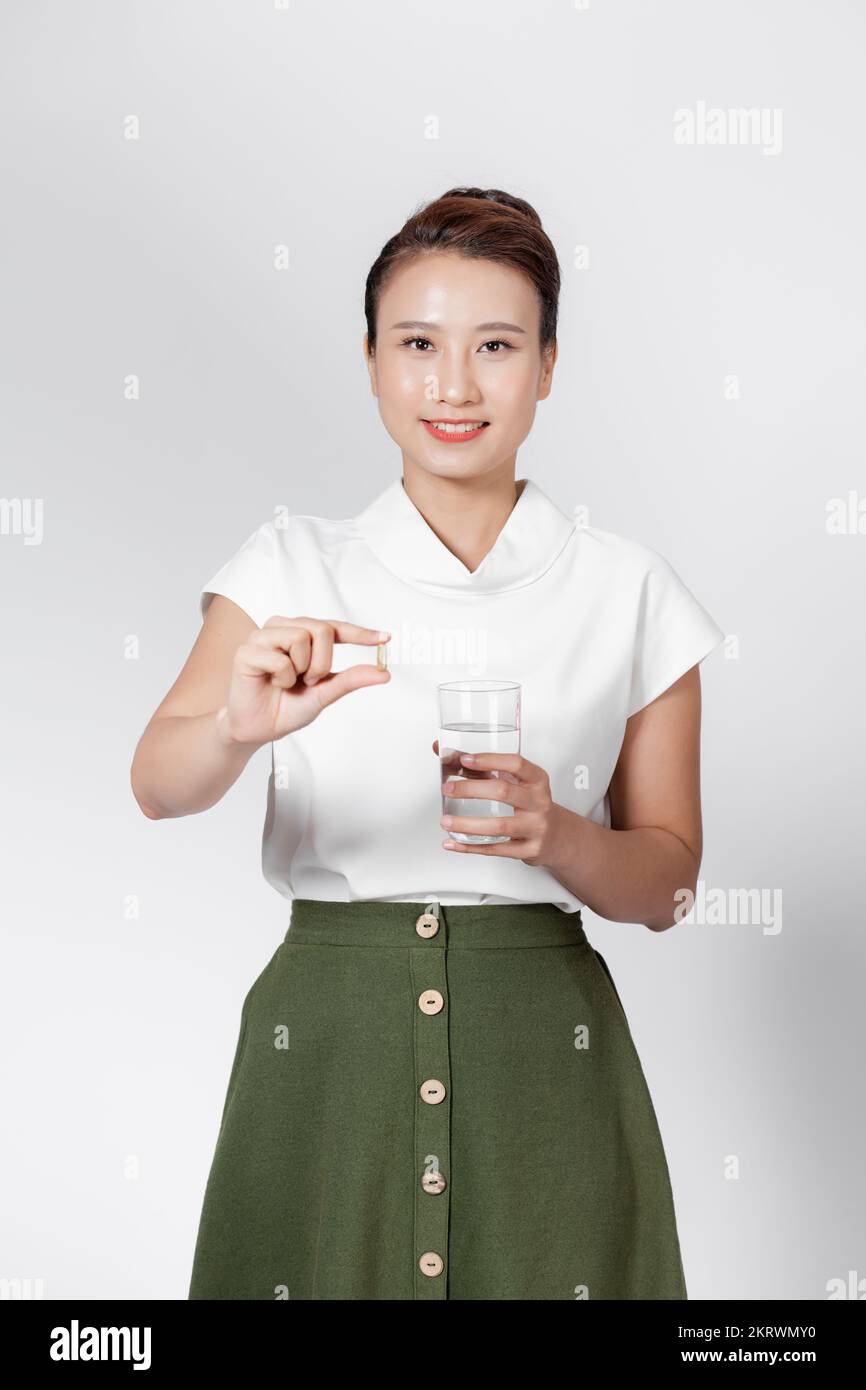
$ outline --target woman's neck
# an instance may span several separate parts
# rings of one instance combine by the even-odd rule
[[[514,459],[508,469],[469,479],[456,479],[434,475],[414,465],[404,457],[403,486],[409,498],[442,543],[472,572],[478,568],[495,543],[523,490],[526,480],[515,481]]]

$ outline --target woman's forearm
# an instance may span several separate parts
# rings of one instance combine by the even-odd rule
[[[152,721],[143,734],[136,749],[131,769],[131,783],[134,796],[145,815],[152,819],[175,817],[198,813],[213,806],[236,781],[259,744],[239,744],[226,734],[223,709],[194,716],[165,716]]]
[[[663,930],[673,925],[683,889],[694,893],[700,865],[694,855],[675,834],[654,826],[621,831],[609,829],[560,805],[556,809],[556,832],[543,865],[570,891],[598,915],[613,921],[640,922],[654,930]]]

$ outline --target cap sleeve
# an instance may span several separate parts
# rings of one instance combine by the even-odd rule
[[[274,524],[267,521],[253,532],[230,559],[224,563],[202,588],[200,594],[200,606],[202,618],[206,615],[212,596],[217,593],[228,597],[244,610],[259,628],[273,615],[275,545]]]
[[[628,710],[630,717],[658,697],[688,670],[709,655],[724,639],[725,633],[687,587],[667,560],[652,550],[643,583],[636,632]]]

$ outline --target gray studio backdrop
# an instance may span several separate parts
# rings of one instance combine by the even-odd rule
[[[703,666],[704,902],[694,921],[660,934],[583,915],[619,984],[668,1150],[690,1298],[852,1298],[866,1275],[863,1079],[864,908],[864,502],[863,6],[791,0],[389,3],[6,2],[2,20],[2,591],[3,595],[2,1174],[0,1265],[6,1296],[186,1298],[196,1228],[244,995],[285,932],[290,907],[262,879],[258,857],[271,750],[261,750],[223,802],[203,816],[149,823],[131,798],[128,767],[141,729],[179,670],[199,628],[199,588],[274,509],[352,517],[399,472],[399,454],[381,425],[361,361],[363,279],[379,248],[417,204],[460,182],[504,187],[534,202],[558,248],[564,274],[557,380],[518,462],[563,508],[661,551],[730,636]]]

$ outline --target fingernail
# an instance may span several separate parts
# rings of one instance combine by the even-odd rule
[[[391,635],[390,631],[386,630],[381,630],[378,634],[378,638],[380,642],[385,641],[389,639]]]
[[[461,757],[461,761],[465,763],[474,763],[475,759],[474,755],[468,754],[462,754]]]
[[[310,678],[305,676],[305,683],[309,685],[315,684],[319,680],[318,676],[314,676]]]

